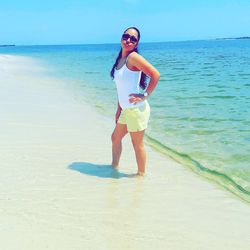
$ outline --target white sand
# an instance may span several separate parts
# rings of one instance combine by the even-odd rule
[[[114,125],[113,120],[96,113],[94,109],[76,99],[72,90],[63,82],[45,76],[44,69],[28,58],[4,55],[0,55],[0,113],[1,117],[0,130],[0,249],[36,250],[49,249],[54,250],[95,249],[162,249],[179,250],[230,249],[239,250],[250,249],[250,205],[238,199],[231,193],[189,171],[184,167],[161,155],[147,147],[148,157],[147,176],[143,178],[128,178],[125,174],[136,173],[136,163],[129,137],[125,139],[119,175],[106,166],[111,162],[111,143],[110,138]],[[117,176],[121,178],[110,178]]]

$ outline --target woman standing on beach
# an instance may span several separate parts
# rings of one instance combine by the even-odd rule
[[[130,27],[124,31],[121,40],[121,49],[110,73],[116,84],[118,99],[117,111],[115,116],[116,126],[112,134],[112,165],[115,169],[118,167],[122,149],[122,139],[129,131],[135,153],[138,169],[137,175],[144,175],[146,162],[146,152],[145,152],[143,139],[145,130],[147,126],[150,114],[150,107],[147,101],[148,98],[156,86],[160,76],[159,72],[146,60],[142,56],[138,54],[138,49],[137,49],[140,38],[140,33],[138,29],[134,27]],[[149,83],[146,89],[146,76],[150,77]],[[139,86],[145,91],[140,95]]]

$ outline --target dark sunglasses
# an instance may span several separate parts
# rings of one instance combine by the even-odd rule
[[[135,44],[139,41],[138,40],[135,36],[132,35],[132,36],[128,34],[127,35],[126,33],[122,35],[122,39],[124,40],[128,40],[130,37],[130,41],[134,44]]]

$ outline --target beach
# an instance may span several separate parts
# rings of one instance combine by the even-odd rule
[[[127,249],[169,249],[173,250],[186,249],[194,250],[207,249],[250,249],[250,205],[218,185],[194,173],[180,164],[146,146],[148,154],[147,175],[143,178],[133,176],[137,171],[135,157],[128,135],[124,141],[121,165],[118,171],[111,168],[111,136],[114,126],[114,117],[109,118],[97,112],[89,99],[89,103],[79,102],[65,82],[47,75],[46,70],[33,59],[26,56],[0,55],[0,102],[1,116],[0,133],[1,161],[0,202],[0,249],[37,249]]]

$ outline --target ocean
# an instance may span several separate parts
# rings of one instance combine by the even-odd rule
[[[168,156],[190,168],[197,173],[218,183],[245,200],[250,202],[250,40],[215,40],[151,43],[142,43],[139,47],[140,53],[160,71],[161,78],[155,90],[150,97],[151,115],[149,126],[146,132],[146,142],[156,150]],[[0,47],[0,53],[29,56],[37,60],[47,68],[46,74],[62,79],[69,90],[79,102],[86,102],[95,107],[97,111],[114,119],[117,102],[115,85],[110,76],[110,71],[120,48],[120,44],[100,44],[98,45],[69,45]]]

